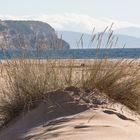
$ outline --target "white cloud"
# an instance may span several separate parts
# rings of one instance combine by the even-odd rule
[[[94,27],[95,27],[97,31],[101,31],[101,30],[105,29],[106,26],[110,26],[113,22],[114,24],[113,29],[121,28],[125,27],[134,26],[139,26],[140,28],[140,25],[131,23],[126,21],[115,20],[106,18],[99,18],[101,19],[94,18],[90,16],[86,15],[74,14],[66,13],[64,14],[51,14],[31,16],[0,16],[0,18],[4,20],[8,19],[15,20],[37,20],[41,21],[46,22],[52,26],[56,30],[65,30],[81,32],[91,32]]]

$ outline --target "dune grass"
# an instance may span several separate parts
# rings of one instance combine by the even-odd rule
[[[90,90],[97,89],[101,92],[104,93],[110,98],[117,102],[121,103],[131,109],[137,112],[140,112],[140,71],[138,63],[140,63],[133,60],[127,60],[123,59],[119,60],[113,60],[104,59],[100,60],[95,60],[95,62],[92,66],[92,68],[89,73],[88,77],[86,79],[84,85],[83,83],[83,88],[90,89]]]
[[[53,60],[52,61],[46,60],[41,60],[37,59],[33,60],[21,59],[17,59],[19,60],[9,60],[1,61],[1,67],[3,68],[1,72],[1,76],[6,75],[3,80],[6,86],[2,87],[1,86],[0,107],[0,116],[2,116],[4,122],[6,123],[10,121],[10,120],[18,115],[23,111],[25,111],[29,110],[35,106],[38,102],[40,102],[46,98],[45,95],[50,91],[64,88],[72,85],[74,86],[76,82],[74,82],[73,78],[73,67],[71,66],[73,63],[72,61],[64,67],[63,64],[65,64],[64,62]]]
[[[84,61],[68,60],[50,60],[48,59],[44,60],[36,58],[37,59],[27,59],[22,56],[20,59],[16,59],[1,61],[1,77],[5,77],[3,79],[6,86],[1,86],[0,105],[0,117],[3,124],[6,124],[21,113],[29,110],[34,107],[41,101],[46,99],[46,95],[48,91],[59,89],[63,89],[69,86],[75,86],[80,88],[84,91],[86,89],[90,90],[91,92],[96,89],[105,94],[110,98],[118,102],[123,104],[129,108],[139,113],[140,113],[140,66],[138,61],[126,59],[118,59],[114,60],[107,58],[103,58],[101,59],[97,57],[91,62]],[[100,51],[101,40],[105,31],[98,36],[98,37],[93,36],[91,40],[91,44],[97,38],[97,51]],[[112,31],[108,38],[106,43],[109,47],[112,46]]]

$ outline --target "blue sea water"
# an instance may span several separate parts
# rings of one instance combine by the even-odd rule
[[[60,50],[54,50],[38,51],[40,52],[34,51],[25,51],[24,55],[25,55],[26,58],[34,58],[39,57],[37,58],[48,59],[46,58],[53,59],[90,59],[98,57],[99,58],[109,57],[110,58],[140,58],[140,48],[132,48],[114,49],[110,48],[112,49],[99,49],[101,50],[93,49],[78,49]],[[6,59],[17,58],[21,57],[22,54],[17,50],[10,50],[3,52],[4,51],[0,51],[0,59]]]

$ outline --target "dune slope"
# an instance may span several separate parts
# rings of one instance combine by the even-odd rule
[[[19,116],[16,120],[12,122],[5,128],[1,130],[0,135],[0,140],[67,140],[106,140],[139,140],[140,136],[140,123],[138,117],[126,111],[120,111],[121,105],[119,105],[112,107],[108,105],[101,105],[94,107],[88,108],[86,104],[80,104],[73,101],[72,98],[67,97],[67,103],[65,98],[60,98],[60,100],[57,100],[56,104],[52,106],[52,105],[45,102],[41,102],[38,106],[27,113],[23,116]],[[66,93],[64,91],[63,95]]]

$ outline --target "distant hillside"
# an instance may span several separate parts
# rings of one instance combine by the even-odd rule
[[[0,20],[0,46],[3,48],[9,47],[13,49],[17,49],[20,46],[24,47],[28,47],[30,49],[35,49],[35,47],[41,47],[41,49],[69,49],[69,44],[63,40],[59,39],[56,34],[55,31],[49,24],[38,21],[16,21],[8,20],[4,21]],[[25,43],[26,44],[25,46],[23,45]],[[23,42],[24,40],[24,43]]]
[[[126,44],[126,48],[140,48],[140,38],[138,38],[130,36],[122,35],[118,34],[115,36],[119,37],[118,44],[117,43],[116,48],[122,48],[124,44]],[[77,42],[78,42],[82,34],[82,33],[75,32],[65,31],[59,31],[57,32],[58,36],[61,36],[62,34],[62,38],[67,41],[70,45],[71,48],[78,48]],[[92,36],[89,34],[84,34],[83,37],[83,47],[85,48],[89,48],[91,47],[96,48],[96,44],[95,43],[91,46],[89,46],[89,42],[91,41]],[[104,35],[104,40],[107,40],[107,34]],[[82,47],[79,43],[79,47],[81,48]]]
[[[115,33],[120,34],[122,34],[132,36],[139,38],[140,38],[140,26],[139,28],[137,27],[130,27],[126,28],[122,28],[115,30]]]

